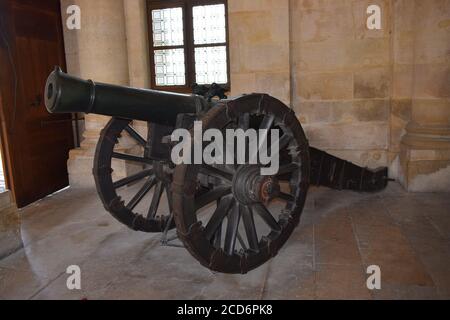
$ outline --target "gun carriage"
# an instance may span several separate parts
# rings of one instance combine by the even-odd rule
[[[209,91],[206,97],[123,87],[84,80],[65,74],[58,67],[48,78],[45,91],[45,100],[48,111],[52,113],[71,113],[80,112],[111,116],[111,120],[102,131],[95,156],[93,172],[99,196],[106,210],[119,221],[133,230],[152,233],[161,232],[167,235],[169,230],[176,228],[177,236],[190,253],[204,266],[214,271],[228,273],[247,273],[276,256],[299,223],[310,184],[319,185],[342,190],[347,189],[362,192],[372,192],[384,189],[387,184],[387,169],[369,170],[332,156],[310,146],[300,123],[294,112],[280,101],[266,94],[251,94],[229,99],[213,100]],[[203,130],[216,129],[223,131],[230,129],[280,130],[279,143],[280,166],[278,173],[271,176],[262,176],[258,166],[248,164],[238,165],[225,164],[221,165],[174,164],[171,159],[171,133],[177,129],[192,129],[194,121],[202,121]],[[114,168],[120,163],[133,166],[133,172],[117,177]],[[132,140],[135,146],[132,152],[123,149],[120,142],[124,139]],[[136,121],[143,121],[147,123],[146,135],[136,129]]]

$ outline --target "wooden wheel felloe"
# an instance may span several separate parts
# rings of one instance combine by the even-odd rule
[[[222,101],[202,118],[203,130],[214,129],[279,129],[281,133],[280,138],[280,169],[275,176],[260,176],[260,166],[247,164],[243,165],[180,165],[175,168],[173,186],[174,215],[179,237],[193,256],[204,266],[214,271],[228,273],[245,273],[256,268],[275,256],[288,239],[299,222],[308,190],[310,166],[309,155],[309,146],[301,126],[294,113],[279,101],[267,95],[254,94],[227,101]],[[197,190],[206,178],[215,182],[204,193]]]
[[[131,120],[113,118],[103,130],[97,147],[93,172],[98,193],[105,207],[117,220],[136,231],[151,232],[161,232],[174,226],[173,220],[170,215],[172,208],[171,181],[172,169],[170,163],[150,159],[148,155],[148,142],[133,128]],[[133,152],[120,151],[119,139],[124,136],[134,142],[135,146]],[[120,165],[124,168],[128,166],[133,166],[134,172],[118,178],[113,177],[115,165]],[[167,208],[165,214],[159,214],[157,209]]]

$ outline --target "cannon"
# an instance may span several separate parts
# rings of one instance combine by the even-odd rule
[[[137,231],[163,233],[165,245],[176,238],[205,267],[217,272],[228,273],[247,273],[275,257],[299,224],[310,185],[319,185],[341,190],[347,189],[362,192],[374,192],[384,189],[388,183],[387,168],[372,170],[360,167],[310,146],[302,127],[294,111],[278,100],[266,94],[250,94],[228,99],[211,99],[211,95],[180,94],[124,87],[83,80],[69,75],[56,68],[49,76],[45,90],[45,104],[50,113],[92,113],[113,117],[101,133],[94,160],[93,172],[99,196],[106,210],[127,227]],[[278,145],[279,166],[276,174],[261,175],[262,163],[252,163],[249,156],[244,157],[245,162],[205,164],[175,163],[172,156],[174,146],[171,137],[177,128],[192,132],[196,122],[201,122],[204,131],[212,129],[222,133],[228,130],[257,131],[278,130],[278,140],[265,141],[269,145]],[[243,148],[235,150],[234,157],[243,152],[250,155],[252,147],[246,139]],[[136,128],[139,121],[147,124],[144,133]],[[169,239],[167,235],[170,230],[176,230],[175,236]],[[123,140],[131,141],[128,147],[123,147]],[[196,138],[189,142],[195,149]],[[264,146],[258,143],[257,149]]]

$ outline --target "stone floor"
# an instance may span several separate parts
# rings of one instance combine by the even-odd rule
[[[362,194],[317,188],[311,190],[301,225],[275,259],[247,275],[232,275],[214,274],[200,266],[183,248],[160,247],[160,236],[133,232],[120,225],[103,210],[94,190],[67,190],[44,200],[23,210],[22,236],[25,248],[0,261],[0,299],[423,299],[450,299],[450,194],[406,194],[397,184],[391,184],[387,190],[378,194]],[[66,286],[67,276],[65,272],[69,265],[80,265],[82,272],[82,291],[69,291]],[[370,291],[366,285],[368,265],[379,265],[382,273],[382,290]]]

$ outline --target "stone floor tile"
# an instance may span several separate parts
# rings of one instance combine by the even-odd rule
[[[315,285],[313,251],[314,249],[313,244],[314,230],[312,225],[308,227],[302,227],[297,229],[285,247],[281,249],[278,256],[271,260],[263,297],[265,299],[313,299]]]
[[[408,285],[433,286],[434,284],[431,278],[405,236],[399,227],[394,225],[374,226],[361,225],[355,224],[356,233],[363,262],[367,266],[372,265],[376,265],[381,268],[383,283],[394,285]]]
[[[97,192],[93,189],[66,189],[66,190],[46,198],[21,210],[22,220],[22,239],[25,246],[31,243],[42,239],[46,237],[51,233],[69,224],[96,225],[100,219],[105,223],[111,223],[110,215],[106,212],[101,204],[98,200]],[[76,199],[83,199],[83,201],[76,201]]]
[[[35,274],[30,270],[26,271],[14,269],[4,268],[0,268],[0,300],[10,300],[27,299],[31,298],[34,294],[47,285],[51,282],[51,279],[46,278]]]
[[[364,201],[359,201],[355,203],[350,205],[346,208],[351,218],[352,224],[363,225],[382,226],[391,223],[391,219],[383,203],[383,199],[376,198]]]
[[[104,228],[96,226],[82,227],[75,225],[69,225],[56,232],[36,242],[31,243],[23,249],[8,257],[0,261],[0,266],[26,271],[31,270],[38,275],[43,277],[52,278],[56,275],[66,271],[67,267],[71,265],[80,265],[95,251],[97,246],[101,245],[102,241],[115,231],[110,228]],[[124,227],[117,225],[118,229]]]
[[[431,286],[402,285],[393,285],[383,284],[381,290],[375,290],[371,291],[372,293],[373,299],[378,300],[435,300],[440,298],[435,287]]]
[[[315,245],[315,260],[317,264],[351,265],[361,265],[362,263],[355,236],[353,232],[352,224],[349,215],[345,212],[339,211],[326,219],[322,219],[315,227],[314,237]]]
[[[303,265],[302,264],[286,266],[289,263],[284,260],[278,259],[271,263],[267,281],[263,296],[263,299],[271,300],[275,299],[292,300],[311,300],[315,299],[315,272],[311,266]]]
[[[266,283],[269,272],[270,262],[252,271],[245,275],[230,275],[215,273],[209,277],[212,281],[203,287],[201,291],[195,295],[194,299],[235,300],[258,300],[264,298],[264,292],[267,285]]]
[[[362,265],[350,265],[346,266],[340,265],[319,265],[317,266],[316,277],[316,291],[315,295],[316,299],[350,299],[354,300],[367,299],[371,299],[371,295],[368,289],[366,283],[367,280],[363,272],[364,270]]]
[[[416,198],[417,208],[416,210],[422,212],[426,217],[430,219],[431,224],[436,228],[441,236],[445,238],[450,240],[450,193],[448,197],[442,197],[438,198],[435,194],[432,194],[428,197],[420,196]]]
[[[431,237],[427,239],[412,237],[410,240],[413,247],[428,273],[431,277],[436,287],[440,299],[450,299],[450,241]]]
[[[404,197],[408,195],[408,194],[402,186],[398,183],[389,183],[386,189],[378,193],[377,192],[377,196],[384,199],[389,198],[395,198]]]

